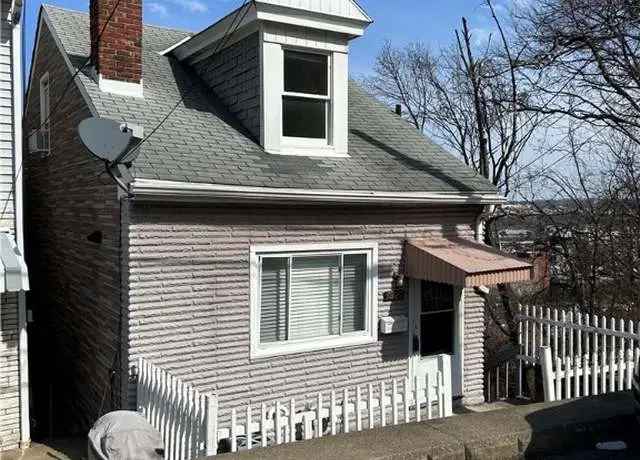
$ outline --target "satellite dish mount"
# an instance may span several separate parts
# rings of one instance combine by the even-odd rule
[[[129,167],[137,155],[138,149],[133,143],[143,137],[134,132],[137,127],[110,119],[97,117],[93,117],[83,120],[78,127],[78,131],[82,142],[93,156],[103,161],[105,165],[105,170],[121,189],[126,192],[128,196],[132,196],[127,185],[122,179],[121,166]]]

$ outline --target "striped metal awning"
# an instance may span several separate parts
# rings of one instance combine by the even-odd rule
[[[407,244],[407,275],[412,278],[432,281],[460,286],[470,287],[527,281],[532,280],[533,268],[531,264],[486,245],[472,240],[460,238],[411,239]]]
[[[29,284],[27,267],[23,257],[20,253],[14,240],[13,236],[7,233],[0,232],[0,293],[9,292],[25,291],[29,290]]]

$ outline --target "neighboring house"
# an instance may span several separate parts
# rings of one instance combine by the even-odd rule
[[[27,347],[27,320],[24,291],[30,289],[26,266],[22,257],[24,240],[22,217],[23,213],[22,200],[22,77],[21,24],[22,2],[2,0],[0,4],[0,220],[0,452],[30,445],[29,416],[29,389]]]
[[[484,208],[504,201],[494,187],[347,79],[349,41],[363,34],[371,19],[352,1],[258,0],[197,34],[141,24],[141,0],[123,0],[102,36],[98,35],[115,1],[91,0],[91,15],[47,6],[41,9],[28,95],[26,130],[37,129],[50,104],[41,104],[44,88],[56,102],[76,69],[92,55],[92,63],[69,88],[58,111],[52,114],[49,151],[30,155],[26,170],[29,204],[29,257],[33,279],[40,287],[35,307],[49,325],[38,350],[62,378],[50,377],[55,414],[85,430],[104,411],[133,404],[135,387],[128,374],[142,356],[203,390],[218,393],[221,414],[234,404],[286,397],[303,398],[321,389],[424,373],[439,353],[453,356],[452,393],[468,405],[483,402],[483,299],[477,286],[530,279],[530,266],[475,242]],[[130,195],[121,191],[79,141],[77,126],[86,117],[98,116],[123,121],[148,135],[178,103],[178,108],[143,145],[128,171],[121,167]],[[393,333],[383,335],[378,322],[390,316],[395,322]]]

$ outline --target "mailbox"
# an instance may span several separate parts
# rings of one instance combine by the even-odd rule
[[[380,333],[385,334],[390,334],[404,332],[408,331],[408,317],[401,315],[397,316],[389,316],[380,318],[380,326],[379,324]]]

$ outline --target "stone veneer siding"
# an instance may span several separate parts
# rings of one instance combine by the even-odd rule
[[[402,301],[388,302],[382,300],[383,293],[391,289],[392,274],[402,272],[404,242],[408,238],[448,235],[473,237],[475,219],[480,210],[476,207],[318,207],[271,206],[196,207],[135,204],[130,209],[128,272],[129,298],[129,363],[134,366],[138,356],[144,356],[204,391],[217,391],[223,414],[233,405],[294,397],[300,401],[322,390],[372,382],[380,379],[403,378],[408,372],[408,337],[407,333],[382,336],[377,343],[251,360],[249,329],[249,249],[252,244],[311,243],[367,240],[379,242],[379,315],[408,314],[408,294]],[[484,324],[478,320],[481,308],[478,297],[469,289],[467,296],[465,351],[465,391],[472,403],[482,399],[482,365]]]
[[[51,134],[51,152],[47,158],[36,155],[25,155],[25,178],[27,263],[29,267],[33,289],[28,298],[36,320],[30,329],[31,341],[30,354],[34,403],[34,416],[39,427],[46,427],[49,388],[52,384],[54,427],[60,430],[86,432],[100,414],[119,406],[120,383],[111,384],[110,375],[118,347],[120,307],[120,212],[116,186],[104,172],[104,165],[90,156],[80,141],[77,132],[78,123],[92,114],[76,86],[73,82],[53,119]],[[44,24],[35,58],[34,75],[26,110],[25,133],[39,126],[39,79],[46,70],[50,75],[52,104],[58,100],[71,75],[48,29]],[[86,238],[94,231],[102,232],[102,244],[91,242]]]
[[[260,89],[259,36],[257,32],[240,40],[218,53],[205,58],[194,64],[193,67],[200,77],[211,87],[215,94],[227,108],[251,134],[256,140],[260,140]],[[205,49],[205,53],[211,50]]]

